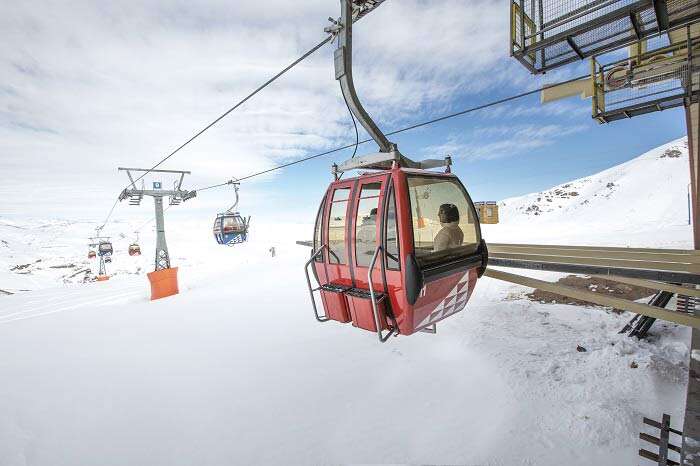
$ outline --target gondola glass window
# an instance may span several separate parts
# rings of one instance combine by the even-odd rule
[[[243,221],[240,217],[225,217],[223,224],[223,231],[226,235],[228,233],[241,232],[245,229]]]
[[[395,190],[391,189],[387,205],[387,211],[385,220],[386,256],[386,267],[391,270],[400,270],[399,256],[400,257],[398,237],[398,232],[396,218],[396,203],[394,191]]]
[[[452,178],[420,176],[409,176],[408,181],[414,237],[415,256],[422,265],[428,265],[435,261],[443,261],[447,258],[464,256],[473,253],[476,249],[480,240],[475,221],[475,213],[464,189],[458,181]]]
[[[328,228],[328,235],[329,263],[334,264],[346,264],[347,260],[345,240],[346,240],[346,217],[349,194],[350,194],[350,188],[339,188],[334,191],[332,203],[330,209],[330,216]]]
[[[379,203],[379,196],[381,187],[381,183],[370,183],[362,185],[357,211],[355,236],[356,246],[356,265],[365,267],[369,266],[373,255],[377,246],[377,214]]]
[[[318,212],[315,224],[314,233],[314,238],[313,251],[316,252],[321,248],[323,244],[322,239],[322,229],[323,215],[325,207],[325,198],[323,203],[322,202]],[[321,254],[316,257],[316,262],[323,262],[323,256],[325,255]]]

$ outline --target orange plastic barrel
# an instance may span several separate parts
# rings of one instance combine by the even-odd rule
[[[109,276],[107,275],[98,275],[96,279],[98,281],[104,281],[109,280]]]
[[[177,294],[179,293],[177,277],[177,272],[178,268],[174,267],[155,271],[147,274],[151,285],[151,300],[154,300]]]

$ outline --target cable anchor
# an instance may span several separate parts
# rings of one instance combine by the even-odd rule
[[[331,17],[328,17],[328,21],[333,24],[324,28],[324,32],[331,36],[331,43],[334,43],[339,34],[343,27],[340,22],[340,18],[337,20]]]

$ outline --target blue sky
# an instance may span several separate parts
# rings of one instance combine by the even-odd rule
[[[244,2],[171,2],[156,1],[127,3],[73,1],[69,8],[50,2],[13,3],[0,20],[4,36],[0,52],[0,171],[11,174],[0,188],[0,215],[46,215],[95,219],[105,215],[126,179],[116,166],[150,166],[323,37],[325,18],[339,14],[336,0]],[[585,73],[585,63],[535,78],[508,55],[508,11],[506,2],[494,0],[390,0],[356,27],[355,79],[362,101],[384,130],[391,130]],[[590,102],[573,98],[541,106],[536,95],[508,104],[456,118],[393,137],[402,152],[413,158],[453,155],[457,172],[477,200],[495,200],[536,191],[608,168],[685,134],[683,112],[677,109],[602,126],[590,119]],[[332,69],[333,46],[327,46],[174,157],[163,167],[192,170],[191,185],[209,185],[352,142],[355,136]],[[350,156],[348,151],[289,168],[244,184],[241,208],[262,219],[309,222],[330,179],[330,164]],[[230,204],[231,192],[225,188],[204,193],[176,215],[209,217]],[[115,210],[115,219],[149,218],[151,206],[131,209],[124,205]],[[359,148],[359,154],[376,150],[371,143]]]

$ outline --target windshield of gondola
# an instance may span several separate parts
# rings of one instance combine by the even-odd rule
[[[465,190],[455,178],[420,176],[408,176],[408,182],[414,240],[415,255],[419,262],[423,264],[455,258],[473,253],[480,242],[479,232],[475,220],[476,214]]]
[[[224,232],[238,231],[244,229],[244,224],[243,219],[239,216],[228,216],[224,217],[223,224],[223,228]]]

